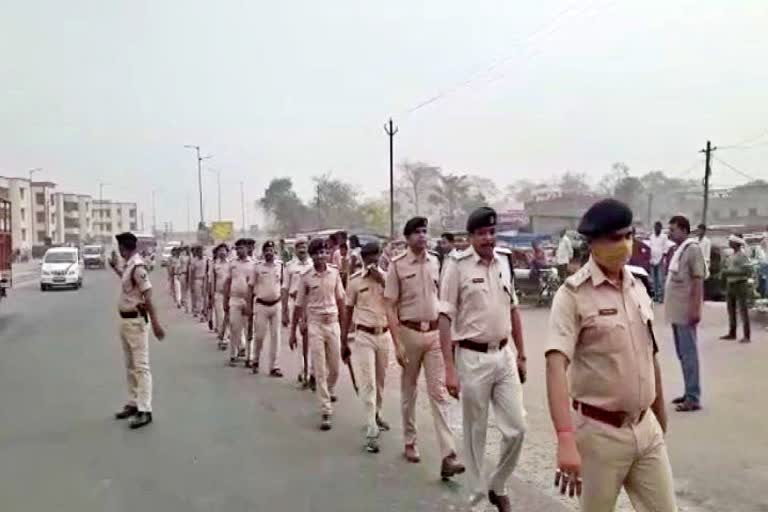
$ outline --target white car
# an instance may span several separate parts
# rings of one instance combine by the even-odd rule
[[[171,256],[172,249],[181,245],[181,242],[177,242],[169,242],[163,249],[161,254],[161,258],[160,262],[163,267],[167,266],[170,260]]]
[[[45,291],[54,287],[71,287],[77,289],[81,287],[83,282],[84,264],[77,248],[69,247],[58,247],[48,249],[43,258],[41,265],[40,290]]]

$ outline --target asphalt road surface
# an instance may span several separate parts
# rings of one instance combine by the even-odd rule
[[[361,407],[352,392],[346,371],[342,370],[334,429],[327,434],[317,431],[317,404],[312,393],[295,389],[296,358],[284,348],[285,379],[278,380],[227,367],[209,332],[169,305],[162,272],[152,274],[168,335],[162,343],[151,339],[151,356],[155,389],[155,423],[140,431],[132,431],[111,417],[124,401],[125,386],[115,310],[118,280],[108,271],[89,271],[82,290],[41,293],[33,280],[22,283],[0,309],[0,511],[17,512],[52,510],[67,512],[152,510],[157,511],[437,511],[464,510],[463,476],[448,485],[439,481],[437,448],[423,388],[418,415],[422,464],[410,465],[401,459],[398,371],[393,366],[388,377],[385,414],[394,429],[382,437],[382,452],[374,456],[362,452]],[[768,431],[766,363],[768,356],[765,331],[756,326],[753,345],[745,346],[715,340],[724,329],[725,315],[723,305],[708,305],[700,335],[704,410],[693,414],[670,413],[669,447],[682,511],[768,511]],[[576,509],[574,502],[554,496],[551,486],[555,451],[544,391],[542,345],[548,311],[528,309],[523,312],[529,362],[529,380],[525,393],[529,430],[520,465],[509,487],[514,510],[551,512]],[[683,384],[668,327],[659,321],[658,329],[667,398],[678,395]],[[489,460],[495,459],[498,437],[489,431]],[[460,436],[458,405],[451,415]],[[632,510],[623,496],[618,510]]]

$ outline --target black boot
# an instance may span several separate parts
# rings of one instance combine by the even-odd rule
[[[120,420],[129,418],[137,414],[138,410],[136,406],[132,405],[125,405],[123,410],[115,414],[115,419]]]
[[[130,429],[137,429],[145,426],[149,424],[153,421],[151,412],[147,412],[139,411],[134,418],[130,424]]]

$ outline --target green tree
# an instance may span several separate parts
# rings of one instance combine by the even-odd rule
[[[428,201],[433,205],[439,207],[439,211],[442,225],[444,229],[454,229],[458,221],[461,216],[464,204],[470,192],[469,176],[465,175],[443,174],[438,174],[428,197]]]
[[[292,234],[303,230],[309,227],[307,221],[309,217],[307,208],[295,192],[290,178],[273,178],[259,201],[259,205],[271,216],[274,231],[284,234]]]
[[[590,194],[592,190],[587,179],[586,173],[582,173],[570,171],[566,171],[560,178],[559,187],[562,194],[579,195],[585,195]]]
[[[359,213],[358,218],[362,219],[362,226],[364,229],[373,233],[388,236],[389,234],[390,223],[389,212],[389,203],[388,199],[381,199],[369,198],[362,201],[358,207]]]
[[[351,227],[356,218],[358,204],[356,197],[356,191],[352,185],[332,177],[330,173],[326,173],[312,178],[315,185],[315,196],[312,206],[314,217],[318,223],[317,228]]]
[[[425,194],[428,194],[430,185],[439,174],[439,168],[427,164],[423,162],[410,162],[406,160],[400,164],[400,170],[402,187],[401,188],[413,207],[413,211],[414,215],[420,215],[421,207]]]

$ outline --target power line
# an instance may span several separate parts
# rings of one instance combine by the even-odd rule
[[[753,147],[760,146],[768,144],[768,142],[755,145],[752,144],[754,143],[767,136],[768,136],[768,131],[763,131],[759,135],[747,138],[740,142],[735,144],[723,146],[719,149],[750,149]]]
[[[680,179],[690,174],[694,170],[701,164],[701,160],[702,159],[698,158],[692,162],[691,165],[684,170],[677,173],[671,175],[672,178]]]
[[[721,159],[717,157],[712,157],[721,164],[724,165],[730,169],[743,177],[748,179],[752,181],[758,181],[758,179],[739,169]]]

